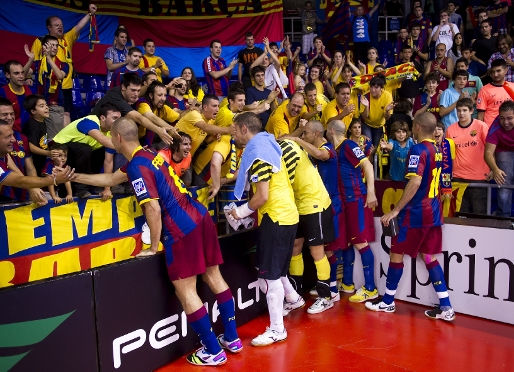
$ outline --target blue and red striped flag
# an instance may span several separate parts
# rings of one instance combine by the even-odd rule
[[[350,7],[349,0],[343,0],[335,10],[325,26],[322,31],[322,36],[325,43],[335,38],[337,42],[341,43],[345,43],[347,38],[351,34],[350,13]]]

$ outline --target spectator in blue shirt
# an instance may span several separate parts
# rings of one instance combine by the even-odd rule
[[[391,137],[387,143],[384,139],[381,139],[380,145],[383,150],[387,150],[390,154],[390,158],[391,162],[389,171],[390,179],[394,181],[405,181],[405,163],[409,150],[414,144],[408,124],[403,121],[395,121],[391,127]]]

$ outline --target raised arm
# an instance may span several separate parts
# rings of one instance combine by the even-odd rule
[[[79,35],[81,30],[87,25],[90,20],[90,16],[95,14],[97,10],[97,8],[95,4],[90,4],[89,7],[89,13],[84,16],[77,24],[75,27],[75,31],[77,35]]]

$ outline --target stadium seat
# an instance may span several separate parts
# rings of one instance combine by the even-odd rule
[[[82,98],[80,90],[76,89],[72,89],[72,99],[73,107],[81,107],[85,106],[84,102]]]
[[[73,84],[72,89],[78,90],[82,90],[82,85],[79,78],[78,77],[74,77],[76,78],[73,78],[72,83]]]
[[[103,84],[102,78],[98,76],[90,76],[88,80],[89,80],[89,85],[84,87],[87,88],[88,91],[105,91],[105,88]]]
[[[7,78],[5,76],[3,69],[0,69],[0,86],[3,86],[8,84]]]
[[[90,107],[94,107],[99,100],[106,94],[102,92],[95,92],[91,91],[86,93],[86,106]]]

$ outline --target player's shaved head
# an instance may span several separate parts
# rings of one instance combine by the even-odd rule
[[[325,130],[321,122],[317,121],[310,121],[305,125],[308,126],[313,132],[318,133],[320,133],[322,136]]]
[[[328,125],[327,129],[332,130],[337,133],[345,133],[346,129],[346,127],[344,123],[340,120],[332,120]]]
[[[421,130],[424,134],[431,134],[433,133],[435,129],[437,124],[437,121],[436,117],[431,113],[429,112],[425,112],[418,115],[414,118],[413,125],[419,125],[419,126]]]
[[[133,120],[129,118],[122,117],[114,121],[111,129],[111,133],[113,136],[119,134],[125,141],[130,142],[138,142],[138,129],[136,124]]]

